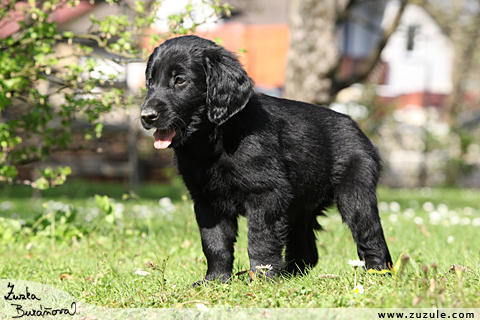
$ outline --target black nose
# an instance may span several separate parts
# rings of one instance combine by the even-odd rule
[[[144,122],[148,124],[152,124],[157,120],[159,116],[158,112],[152,109],[141,110],[141,117]]]

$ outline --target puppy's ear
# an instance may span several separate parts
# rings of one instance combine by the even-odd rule
[[[159,47],[156,47],[152,53],[149,57],[149,59],[148,59],[145,71],[145,83],[148,87],[152,80],[152,67],[155,57],[157,54],[159,50]]]
[[[220,125],[244,108],[253,93],[253,83],[237,59],[233,54],[222,48],[221,50],[216,50],[205,56],[205,70],[206,74],[207,94],[206,98],[207,114],[209,121],[215,124]]]

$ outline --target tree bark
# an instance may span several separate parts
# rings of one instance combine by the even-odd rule
[[[378,63],[381,53],[400,21],[408,0],[401,0],[399,10],[391,26],[383,34],[376,47],[372,48],[371,53],[366,60],[353,74],[346,78],[337,78],[337,74],[341,61],[341,53],[336,37],[336,26],[349,17],[349,10],[360,1],[354,0],[345,0],[341,1],[329,0],[290,0],[289,16],[290,32],[290,45],[286,73],[285,92],[284,96],[289,99],[300,100],[315,104],[328,104],[339,91],[353,84],[365,79]]]
[[[475,69],[475,54],[480,38],[480,11],[479,11],[472,22],[473,25],[469,28],[471,30],[460,30],[460,26],[452,33],[452,37],[454,48],[454,56],[452,78],[452,91],[443,110],[443,118],[453,125],[454,120],[459,112],[461,112],[463,108],[463,101],[468,81],[472,71]]]
[[[337,20],[339,12],[343,12],[342,8],[346,8],[349,2],[332,0],[290,0],[289,7],[290,41],[290,48],[287,60],[285,91],[285,97],[295,100],[300,100],[316,104],[324,104],[329,102],[330,98],[329,92],[332,84],[331,77],[338,65],[341,57],[335,33]]]

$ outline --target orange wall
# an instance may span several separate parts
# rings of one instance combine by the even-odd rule
[[[246,67],[247,71],[258,85],[277,87],[283,87],[285,80],[285,73],[287,61],[287,54],[289,46],[289,30],[287,25],[265,25],[263,26],[249,26],[247,29],[246,41],[247,57]]]
[[[285,73],[289,43],[289,30],[287,24],[260,25],[245,25],[233,23],[229,23],[218,27],[211,31],[205,32],[197,31],[196,35],[209,39],[221,38],[225,48],[238,54],[241,49],[245,49],[247,53],[240,53],[240,60],[250,77],[255,81],[256,85],[267,87],[283,87],[285,79]]]

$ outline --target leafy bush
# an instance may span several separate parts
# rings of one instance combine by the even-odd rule
[[[161,7],[161,0],[150,2],[135,1],[131,6],[129,1],[121,2],[129,14],[111,15],[99,20],[90,16],[91,25],[86,33],[79,34],[69,31],[59,33],[56,22],[52,18],[52,13],[61,8],[74,8],[80,4],[80,0],[19,1],[13,0],[0,6],[0,26],[16,22],[18,30],[0,41],[0,142],[0,182],[22,182],[35,188],[44,189],[63,183],[70,171],[66,168],[47,169],[40,172],[40,178],[35,181],[17,181],[18,166],[48,158],[52,153],[64,150],[82,148],[85,142],[101,136],[103,127],[102,116],[116,108],[127,108],[134,103],[134,98],[123,90],[114,86],[119,73],[98,71],[99,61],[108,61],[114,65],[145,61],[151,48],[141,48],[142,39],[148,38],[150,47],[158,45],[160,40],[176,34],[185,34],[193,31],[202,21],[192,22],[191,16],[194,9],[190,3],[183,13],[168,16],[169,31],[163,34],[152,34],[147,32],[154,22]],[[71,124],[74,119],[91,124],[80,145],[73,145]],[[211,15],[229,14],[232,7],[215,2],[202,4],[211,7]],[[100,55],[86,42],[104,50],[104,55]],[[117,4],[116,0],[106,0],[112,5]]]

